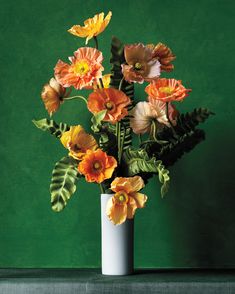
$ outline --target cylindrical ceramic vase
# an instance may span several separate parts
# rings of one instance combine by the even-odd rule
[[[102,275],[128,275],[133,273],[133,242],[134,224],[134,220],[126,220],[123,224],[119,225],[114,225],[109,219],[106,214],[106,206],[107,202],[114,194],[101,194],[101,225],[102,247]]]

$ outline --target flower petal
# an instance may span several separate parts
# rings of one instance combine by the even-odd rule
[[[109,218],[115,225],[119,225],[125,222],[125,221],[127,217],[127,206],[126,204],[120,205],[121,204],[116,204],[114,199],[113,198],[115,197],[113,197],[108,200],[106,209],[106,213]]]
[[[131,196],[132,197],[134,198],[136,202],[137,208],[143,208],[145,205],[146,200],[147,202],[147,196],[145,194],[139,193],[132,193]]]

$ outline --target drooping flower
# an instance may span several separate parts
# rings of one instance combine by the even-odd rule
[[[172,53],[171,49],[164,44],[162,43],[158,43],[153,49],[153,50],[152,54],[153,58],[157,58],[161,65],[161,70],[164,71],[169,72],[173,70],[174,69],[174,65],[170,63],[177,57]]]
[[[104,152],[100,149],[98,149],[95,151],[88,150],[80,163],[79,162],[78,168],[79,172],[84,175],[87,182],[95,182],[100,183],[104,181],[106,179],[111,178],[112,175],[114,170],[117,166],[117,162],[115,158],[113,156],[109,156]]]
[[[140,102],[131,110],[130,114],[131,116],[130,121],[130,125],[132,129],[135,134],[141,134],[148,133],[150,132],[152,123],[155,122],[166,125],[167,127],[171,127],[167,117],[166,108],[166,103],[162,102],[158,100],[156,100],[152,102],[154,103],[146,102]],[[174,125],[176,124],[176,117],[178,113],[175,109],[173,105],[169,102],[168,108],[168,112],[169,118]]]
[[[55,78],[51,78],[49,82],[50,83],[45,84],[41,93],[41,97],[44,103],[46,109],[50,116],[59,109],[60,105],[63,101],[63,99],[65,95],[66,89],[55,80]]]
[[[143,44],[139,43],[140,44],[128,45],[124,46],[124,51],[125,59],[127,64],[122,64],[122,69],[123,75],[126,81],[131,82],[135,82],[142,83],[145,81],[151,81],[157,79],[160,75],[160,67],[161,65],[157,58],[153,58],[152,51],[148,46],[144,46]]]
[[[192,91],[190,90],[192,89],[187,89],[183,86],[181,81],[179,80],[171,79],[161,78],[157,80],[150,83],[145,89],[146,93],[148,94],[151,99],[160,100],[164,102],[177,101],[181,101],[186,97],[188,96],[188,92]]]
[[[70,33],[74,35],[79,37],[86,38],[86,45],[90,39],[98,35],[103,32],[109,23],[112,15],[112,13],[110,10],[104,19],[104,13],[97,14],[92,18],[90,18],[84,21],[84,26],[76,25],[72,26],[68,31]]]
[[[106,210],[107,215],[112,222],[117,225],[124,223],[126,219],[133,219],[134,215],[137,208],[143,208],[147,200],[147,196],[137,191],[141,190],[144,186],[143,179],[139,176],[135,176],[127,178],[121,177],[117,177],[111,184],[111,190],[115,192],[114,196],[108,200]]]
[[[168,113],[169,121],[167,118],[167,109],[166,102],[165,102],[148,97],[149,102],[155,110],[157,113],[157,118],[158,122],[164,124],[169,127],[170,127],[169,119],[171,122],[173,126],[174,124],[174,127],[177,123],[177,118],[179,114],[179,112],[174,105],[170,102],[168,102]]]
[[[129,97],[123,92],[114,88],[109,88],[105,89],[98,89],[90,94],[88,98],[88,102],[87,104],[89,111],[93,113],[94,114],[96,114],[103,110],[107,110],[107,112],[104,118],[104,121],[107,121],[113,124],[114,124],[118,121],[119,121],[128,114],[128,111],[126,107],[131,103],[131,101]]]
[[[76,126],[71,126],[69,130],[63,133],[60,139],[63,146],[69,150],[69,155],[76,159],[81,160],[84,156],[88,149],[89,150],[95,150],[98,148],[98,144],[93,136],[85,132],[85,131],[82,126],[78,125]]]
[[[102,52],[94,48],[87,47],[83,47],[75,51],[73,57],[69,57],[71,64],[68,64],[60,60],[57,63],[55,67],[55,76],[58,82],[65,87],[68,87],[72,86],[76,89],[80,89],[88,87],[88,88],[92,86],[92,82],[102,77],[102,72],[104,69],[102,65],[103,57]]]

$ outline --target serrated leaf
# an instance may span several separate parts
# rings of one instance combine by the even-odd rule
[[[58,162],[57,162],[54,169],[52,173],[52,178],[50,187],[51,199],[52,210],[56,212],[60,212],[66,206],[68,201],[75,192],[76,191],[76,187],[75,183],[78,177],[77,162],[76,160],[68,156],[63,158]]]
[[[134,102],[134,85],[133,83],[129,83],[123,79],[122,69],[121,65],[127,61],[125,61],[124,50],[124,45],[119,39],[114,36],[113,38],[112,36],[111,47],[111,57],[110,62],[112,66],[111,69],[111,76],[110,87],[111,87],[122,90],[131,100],[133,102]],[[124,140],[123,151],[132,145],[132,139],[130,125],[130,121],[129,117],[126,117],[122,119],[121,124],[121,140]],[[133,103],[128,107],[129,112],[133,107]],[[121,83],[121,88],[120,86]]]
[[[101,123],[105,116],[107,112],[107,110],[103,110],[93,116],[91,119],[92,124],[91,129],[96,133],[100,132],[101,126],[102,126]]]
[[[60,138],[64,132],[68,131],[70,128],[67,124],[63,123],[61,123],[57,124],[54,120],[50,120],[45,118],[44,119],[38,120],[32,120],[32,121],[36,127],[44,131],[49,131],[50,133],[58,138]]]
[[[150,157],[144,149],[135,150],[131,150],[130,148],[125,151],[123,158],[125,163],[125,167],[128,176],[133,176],[137,174],[146,173],[158,174],[158,177],[161,184],[162,184],[161,189],[161,193],[162,197],[165,195],[168,190],[169,182],[170,181],[169,172],[163,165],[161,160],[158,160],[154,157]]]

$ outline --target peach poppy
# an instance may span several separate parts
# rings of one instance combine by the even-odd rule
[[[170,63],[177,57],[172,53],[171,49],[164,44],[162,43],[158,43],[153,49],[153,50],[152,54],[153,58],[157,58],[161,65],[161,70],[164,71],[169,72],[173,70],[174,69],[174,65]]]
[[[85,36],[86,40],[86,45],[90,39],[98,35],[103,32],[109,23],[111,19],[112,13],[110,10],[104,19],[104,13],[97,14],[92,18],[90,18],[84,21],[84,26],[76,25],[72,26],[68,31],[70,33],[76,36],[84,38]]]
[[[131,103],[131,101],[129,97],[123,92],[114,88],[108,88],[106,89],[98,89],[90,94],[88,98],[88,102],[87,104],[89,111],[93,113],[94,114],[98,113],[103,110],[107,110],[107,112],[104,118],[104,121],[107,121],[114,124],[118,121],[119,121],[128,114],[128,111],[126,107]]]
[[[183,86],[181,81],[179,80],[171,79],[161,78],[157,80],[152,82],[145,88],[145,92],[148,94],[151,99],[160,100],[164,102],[177,101],[181,101],[186,97],[188,96],[188,92],[192,91],[190,90],[192,89],[187,89]]]
[[[158,58],[153,58],[152,49],[147,46],[142,45],[144,44],[138,43],[140,44],[128,45],[124,46],[124,51],[125,59],[127,64],[122,64],[122,72],[124,77],[126,81],[131,82],[137,82],[142,84],[145,81],[151,81],[157,79],[160,75],[160,67],[161,65],[157,59]]]
[[[143,194],[138,192],[138,191],[144,187],[144,183],[143,179],[139,176],[135,176],[127,178],[121,177],[117,177],[111,184],[111,190],[115,192],[115,195],[108,200],[106,210],[107,215],[112,222],[116,225],[119,225],[125,222],[126,219],[133,219],[134,215],[137,208],[143,208],[147,200],[147,196]]]
[[[83,158],[83,160],[79,163],[78,167],[78,171],[85,176],[86,181],[89,182],[95,182],[100,183],[107,179],[111,178],[112,175],[114,170],[117,166],[117,162],[115,158],[113,156],[109,156],[104,152],[100,149],[98,149],[95,151],[88,150]]]
[[[104,69],[102,65],[103,57],[102,52],[94,48],[87,47],[83,47],[75,51],[73,57],[69,57],[71,64],[68,64],[60,60],[57,63],[55,67],[55,76],[57,80],[62,86],[67,87],[73,86],[76,89],[80,89],[88,87],[88,88],[92,86],[92,82],[102,77],[102,72]]]
[[[79,125],[75,126],[71,126],[69,130],[63,133],[60,139],[63,146],[69,150],[69,155],[76,159],[81,160],[84,156],[87,150],[96,150],[98,147],[97,143],[94,137],[91,135],[85,132],[85,130]]]
[[[156,100],[152,102],[154,103],[146,102],[140,102],[131,110],[130,115],[132,116],[130,119],[130,125],[132,129],[135,134],[140,134],[149,133],[151,129],[151,124],[155,121],[168,127],[170,127],[170,124],[167,117],[166,110],[166,103],[163,102],[158,100]],[[169,118],[174,125],[176,124],[176,116],[178,113],[175,109],[175,107],[170,103],[169,102],[168,108],[168,112]]]
[[[51,78],[49,82],[50,83],[45,84],[43,88],[41,93],[41,97],[44,103],[46,109],[50,116],[59,109],[60,105],[63,101],[63,99],[65,96],[66,89],[55,80],[55,78]]]

